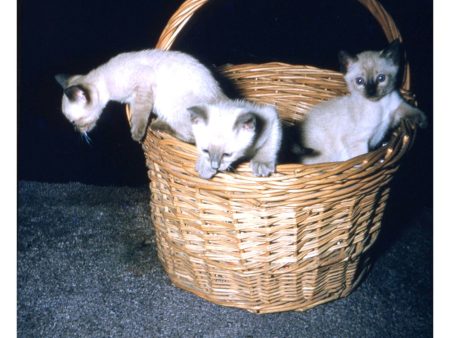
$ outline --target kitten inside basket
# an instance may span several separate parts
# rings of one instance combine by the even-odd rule
[[[365,153],[377,147],[383,140],[390,129],[396,127],[404,117],[411,119],[419,126],[423,128],[427,125],[426,115],[420,110],[410,105],[402,98],[397,86],[401,57],[401,48],[399,40],[395,40],[382,51],[365,51],[353,56],[343,50],[339,54],[339,59],[344,71],[344,77],[350,94],[323,102],[313,107],[299,126],[300,144],[304,148],[312,151],[301,154],[301,162],[305,164],[344,161]]]

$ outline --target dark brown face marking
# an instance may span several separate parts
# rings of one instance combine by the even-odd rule
[[[74,85],[64,89],[64,94],[68,97],[70,101],[74,101],[85,100],[88,105],[91,101],[91,98],[90,93],[88,89],[82,85]]]
[[[339,51],[338,54],[338,58],[341,72],[346,73],[350,64],[355,62],[358,60],[357,56],[355,56],[345,51]]]
[[[187,109],[190,111],[190,118],[192,123],[195,124],[201,122],[199,121],[204,121],[206,124],[208,121],[208,114],[205,108],[200,106],[194,106]]]
[[[55,80],[65,89],[67,87],[68,83],[68,81],[71,76],[67,74],[58,74],[56,75],[55,76]]]
[[[365,89],[365,96],[369,98],[374,98],[377,96],[378,90],[378,86],[376,82],[371,79],[370,79],[366,82]]]
[[[220,168],[222,160],[223,154],[223,150],[221,147],[215,146],[211,146],[209,149],[209,157],[211,166],[214,170],[218,170]]]
[[[392,60],[392,61],[395,65],[399,65],[401,60],[401,44],[399,40],[400,39],[396,39],[390,43],[390,45],[383,50],[380,55],[381,57]]]
[[[235,130],[243,129],[250,130],[255,130],[256,128],[256,114],[255,114],[251,112],[248,112],[241,115],[237,118],[233,128]]]

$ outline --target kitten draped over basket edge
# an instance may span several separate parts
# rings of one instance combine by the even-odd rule
[[[303,154],[301,162],[307,164],[327,162],[343,161],[365,153],[379,145],[385,136],[389,129],[396,127],[404,117],[411,119],[419,126],[423,128],[427,126],[427,119],[423,112],[407,103],[401,96],[397,87],[399,68],[401,60],[401,50],[399,40],[395,40],[382,51],[364,51],[355,56],[343,51],[339,52],[339,59],[344,71],[349,94],[320,103],[312,108],[300,124],[300,137],[302,146],[312,150],[312,152]]]
[[[203,178],[210,178],[218,172],[228,170],[232,164],[245,159],[250,160],[250,165],[255,176],[267,176],[274,173],[282,137],[281,124],[277,111],[273,106],[256,104],[242,100],[224,100],[216,103],[197,106],[190,108],[193,132],[199,153],[196,169]]]
[[[112,58],[107,62],[92,70],[87,75],[75,75],[71,76],[60,74],[54,76],[64,91],[62,102],[62,111],[66,117],[76,128],[80,132],[85,135],[94,128],[104,108],[109,101],[116,101],[129,104],[131,109],[131,136],[136,141],[141,141],[145,135],[151,112],[157,116],[156,120],[152,122],[152,127],[172,130],[179,139],[188,142],[194,142],[191,127],[190,114],[187,108],[195,105],[208,103],[226,98],[217,82],[208,69],[197,60],[191,56],[181,52],[150,49],[134,52],[122,53]]]
[[[63,88],[62,112],[81,134],[88,140],[87,133],[94,128],[106,105],[110,100],[129,104],[131,109],[131,134],[133,139],[139,142],[144,138],[149,120],[152,112],[158,117],[151,122],[150,128],[167,132],[185,142],[196,143],[199,150],[199,158],[196,168],[202,178],[210,178],[220,171],[227,170],[233,163],[245,159],[249,160],[254,174],[258,176],[267,176],[274,172],[281,138],[280,124],[277,111],[272,106],[258,105],[242,100],[231,100],[224,93],[210,71],[192,56],[180,52],[151,49],[135,52],[122,53],[112,58],[104,64],[92,70],[88,74],[71,76],[59,74],[54,77]]]

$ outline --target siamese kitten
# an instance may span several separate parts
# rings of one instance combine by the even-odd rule
[[[202,178],[208,179],[214,176],[217,172],[228,170],[233,163],[248,160],[255,176],[267,176],[274,173],[281,141],[281,125],[276,108],[266,105],[259,105],[243,100],[224,100],[216,103],[190,107],[193,134],[198,151],[198,159],[196,165],[196,170]]]
[[[182,140],[188,142],[194,142],[190,120],[190,114],[187,108],[195,105],[212,102],[225,97],[216,81],[209,70],[193,57],[180,52],[153,49],[120,54],[114,57],[104,64],[84,75],[69,76],[61,74],[54,76],[64,90],[62,101],[62,110],[67,119],[85,136],[94,128],[104,108],[109,101],[117,101],[129,104],[131,109],[131,136],[136,141],[141,141],[145,135],[149,117],[152,110],[157,116],[157,120],[152,123],[151,128],[169,130]]]
[[[426,117],[423,112],[407,103],[401,96],[396,86],[401,58],[400,43],[397,39],[382,51],[366,51],[354,56],[342,51],[339,54],[340,63],[345,71],[345,78],[348,88],[349,94],[319,104],[312,108],[300,126],[301,143],[306,148],[313,149],[313,153],[302,155],[302,163],[309,164],[326,162],[343,161],[365,153],[379,145],[389,129],[398,125],[401,119],[406,118],[411,119],[421,127],[426,127]]]

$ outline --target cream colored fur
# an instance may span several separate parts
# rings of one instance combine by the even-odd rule
[[[274,172],[281,141],[281,124],[276,110],[273,106],[265,105],[259,105],[243,100],[224,100],[216,103],[198,106],[191,108],[192,127],[199,155],[196,168],[202,178],[209,179],[218,172],[228,170],[232,164],[244,160],[248,160],[255,176],[268,176]]]
[[[131,133],[134,140],[141,141],[145,134],[149,116],[152,111],[157,115],[159,122],[166,123],[175,132],[177,137],[188,142],[194,142],[190,122],[190,116],[187,108],[195,105],[213,102],[225,97],[209,70],[194,58],[184,53],[172,51],[165,51],[153,49],[120,54],[114,57],[104,64],[86,74],[69,77],[63,85],[64,89],[79,85],[88,90],[85,98],[82,93],[71,100],[67,95],[63,95],[62,104],[62,110],[67,119],[73,123],[80,132],[86,133],[93,129],[104,108],[109,101],[116,101],[130,104],[131,110]]]
[[[345,53],[341,55],[346,71],[345,78],[349,91],[348,95],[336,98],[319,104],[312,108],[300,128],[302,145],[313,150],[312,154],[303,156],[302,163],[308,164],[343,161],[365,153],[379,145],[390,128],[397,126],[402,118],[411,118],[423,128],[426,124],[426,118],[423,112],[404,101],[395,85],[398,69],[399,45],[394,43],[382,51],[366,51],[352,57]]]

